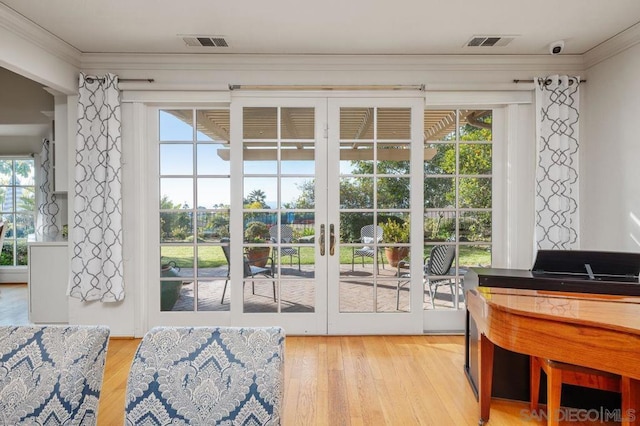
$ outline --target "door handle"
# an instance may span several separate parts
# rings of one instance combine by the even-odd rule
[[[334,224],[330,224],[330,244],[329,253],[332,257],[334,255],[335,251],[335,235]]]
[[[320,255],[323,256],[325,255],[325,225],[321,223],[320,230],[320,236],[319,241]]]

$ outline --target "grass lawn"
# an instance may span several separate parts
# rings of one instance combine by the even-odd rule
[[[486,246],[478,246],[464,245],[460,247],[460,255],[459,262],[461,266],[489,266],[491,263],[491,253]],[[194,251],[192,246],[181,247],[179,246],[163,246],[161,249],[162,263],[166,263],[173,260],[179,268],[193,268]],[[217,246],[199,246],[198,251],[198,266],[201,268],[208,268],[225,266],[227,262],[221,247]],[[304,247],[298,247],[301,258],[301,264],[310,265],[314,263],[314,252],[318,246],[308,246]],[[352,247],[340,247],[340,264],[351,264],[352,260]],[[364,257],[365,264],[369,264],[373,263],[373,258]],[[431,247],[425,247],[425,256],[428,256]],[[289,256],[284,256],[283,262],[288,264],[289,260]],[[362,257],[356,257],[356,263],[362,263]]]

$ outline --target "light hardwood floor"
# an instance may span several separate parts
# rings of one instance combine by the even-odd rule
[[[464,337],[458,336],[287,336],[285,350],[285,392],[283,408],[283,425],[478,425],[478,406],[462,369],[464,361]],[[110,339],[99,409],[98,426],[123,425],[126,384],[131,362],[140,339]],[[28,323],[26,300],[26,285],[1,285],[0,290],[0,325],[19,325]],[[528,404],[493,399],[489,426],[542,425],[547,423],[527,419]],[[603,425],[599,422],[567,422],[563,425]]]
[[[287,336],[285,351],[285,389],[283,417],[283,425],[478,425],[477,403],[462,370],[464,359],[464,338],[460,336],[327,336],[305,337]],[[99,425],[121,425],[123,421],[125,388],[129,367],[139,340],[112,339],[109,344],[107,362],[99,409]],[[490,426],[530,425],[547,424],[543,421],[527,420],[528,404],[494,400],[492,406]],[[566,425],[603,424],[595,423],[567,422]]]

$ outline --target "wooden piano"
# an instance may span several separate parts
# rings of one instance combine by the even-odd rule
[[[529,356],[533,355],[619,374],[624,377],[635,392],[635,404],[640,406],[640,285],[637,278],[640,268],[640,254],[582,251],[539,251],[531,271],[488,268],[471,268],[465,276],[464,284],[467,304],[466,349],[465,372],[474,391],[480,400],[481,422],[489,419],[489,403],[491,396],[525,401],[529,401]],[[563,388],[562,402],[564,406],[588,409],[604,407],[608,410],[620,409],[620,395],[602,391],[567,386]],[[637,422],[624,424],[640,424],[640,411],[636,411]]]

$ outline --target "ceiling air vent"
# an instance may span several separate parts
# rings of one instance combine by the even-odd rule
[[[230,47],[224,37],[220,36],[185,36],[181,36],[187,46],[194,47],[212,47],[216,48],[221,47]]]
[[[517,37],[515,36],[506,36],[474,36],[466,43],[464,47],[503,47],[508,45],[512,41]]]

